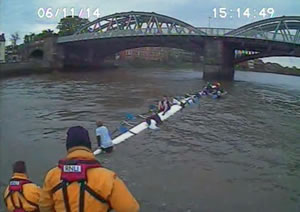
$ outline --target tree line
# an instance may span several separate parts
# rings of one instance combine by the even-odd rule
[[[65,36],[74,34],[79,28],[90,22],[89,20],[85,18],[81,18],[77,16],[71,17],[73,16],[65,16],[67,17],[61,19],[56,28],[60,31],[58,33],[54,33],[54,31],[50,29],[46,29],[44,30],[40,33],[36,34],[34,33],[26,34],[23,39],[24,44],[27,44],[36,41],[42,40],[49,37],[60,36]],[[17,46],[17,41],[21,39],[18,32],[16,32],[12,34],[10,38],[11,44],[13,47]]]

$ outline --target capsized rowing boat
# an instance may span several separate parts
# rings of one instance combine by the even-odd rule
[[[143,121],[130,129],[126,132],[114,138],[112,141],[113,144],[118,144],[133,136],[138,134],[149,127],[149,125],[145,122],[147,121]],[[179,100],[177,100],[176,104],[172,105],[170,109],[163,115],[163,112],[158,113],[159,116],[162,121],[166,120],[167,119],[171,116],[175,114],[177,112],[181,110],[186,103],[191,103],[193,97],[195,97],[195,95],[192,95],[192,96]],[[94,155],[100,154],[102,150],[98,149],[94,151]],[[152,124],[153,127],[154,123],[153,125],[154,120],[151,120],[151,121],[150,129]]]
[[[201,94],[199,98],[197,95],[193,94],[194,95],[189,95],[189,97],[178,100],[175,97],[173,100],[173,104],[169,110],[163,115],[163,112],[158,113],[159,117],[163,121],[167,119],[174,114],[182,109],[183,109],[186,104],[193,104],[195,99],[199,99],[201,96]],[[134,126],[126,132],[114,138],[112,141],[113,144],[118,144],[133,136],[138,134],[144,130],[148,128],[153,129],[157,129],[156,124],[154,120],[151,120],[151,122],[150,126],[144,121]],[[100,154],[102,149],[98,149],[94,151],[94,155]],[[223,96],[227,94],[227,92],[224,92],[220,95]]]

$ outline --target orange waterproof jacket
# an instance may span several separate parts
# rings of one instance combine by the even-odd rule
[[[85,190],[80,196],[81,182],[76,181],[71,183],[67,183],[65,189],[59,188],[62,183],[61,177],[63,172],[59,167],[55,167],[48,172],[45,178],[39,205],[41,212],[51,212],[49,211],[63,212],[67,211],[66,206],[66,200],[70,212],[75,212],[79,211],[80,205],[83,205],[82,211],[87,212],[107,212],[110,208],[117,212],[139,212],[139,205],[138,203],[129,191],[123,181],[117,177],[115,173],[107,169],[100,167],[87,169],[86,176],[85,187],[89,187],[91,190]],[[96,160],[92,152],[88,148],[82,147],[73,147],[68,152],[66,160],[77,160],[92,161]],[[85,197],[82,199],[82,203],[80,204],[81,195]],[[103,201],[98,200],[99,195]]]
[[[10,181],[10,185],[16,185],[20,186],[21,191],[10,191],[9,186],[6,189],[4,193],[4,201],[8,210],[9,211],[13,211],[18,208],[21,208],[26,211],[38,211],[38,204],[41,192],[41,191],[40,187],[29,181],[27,175],[22,173],[14,173],[13,176]]]

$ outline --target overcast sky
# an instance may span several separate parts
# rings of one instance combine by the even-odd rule
[[[259,11],[263,8],[274,8],[274,16],[291,15],[296,15],[300,16],[300,0],[71,0],[15,0],[0,0],[0,32],[5,33],[7,41],[11,34],[18,31],[23,40],[24,35],[33,32],[38,33],[45,29],[51,29],[56,30],[57,23],[63,16],[62,8],[66,8],[68,16],[71,14],[71,8],[73,7],[75,11],[75,15],[78,15],[80,10],[86,11],[87,7],[93,13],[97,8],[101,17],[118,12],[139,11],[155,12],[170,16],[181,20],[198,27],[208,27],[209,17],[213,17],[210,20],[210,26],[213,27],[237,28],[246,24],[263,19],[259,15]],[[39,8],[51,8],[55,12],[60,9],[57,17],[49,18],[40,18],[38,15]],[[228,13],[227,18],[214,17],[213,9],[217,8],[218,11],[221,7],[226,9]],[[296,64],[300,68],[300,59],[288,58],[280,61],[284,65],[292,65]],[[237,8],[241,8],[242,12],[248,7],[250,11],[250,17],[243,16],[240,18],[237,17]],[[93,20],[97,17],[91,14],[89,20]],[[86,12],[82,14],[86,18]]]

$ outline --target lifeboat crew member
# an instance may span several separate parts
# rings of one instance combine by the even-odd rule
[[[124,183],[114,172],[102,167],[100,163],[96,159],[91,150],[91,144],[87,130],[80,126],[70,127],[67,134],[66,148],[68,152],[66,158],[59,161],[58,166],[50,170],[46,175],[39,204],[41,212],[48,212],[52,211],[61,212],[95,212],[106,212],[112,209],[119,212],[139,212],[139,204],[129,191]]]
[[[16,161],[13,166],[13,175],[10,180],[9,185],[6,189],[4,193],[4,201],[8,211],[15,212],[38,212],[39,210],[38,204],[39,202],[41,191],[40,187],[30,181],[26,173],[26,165],[24,161]]]

